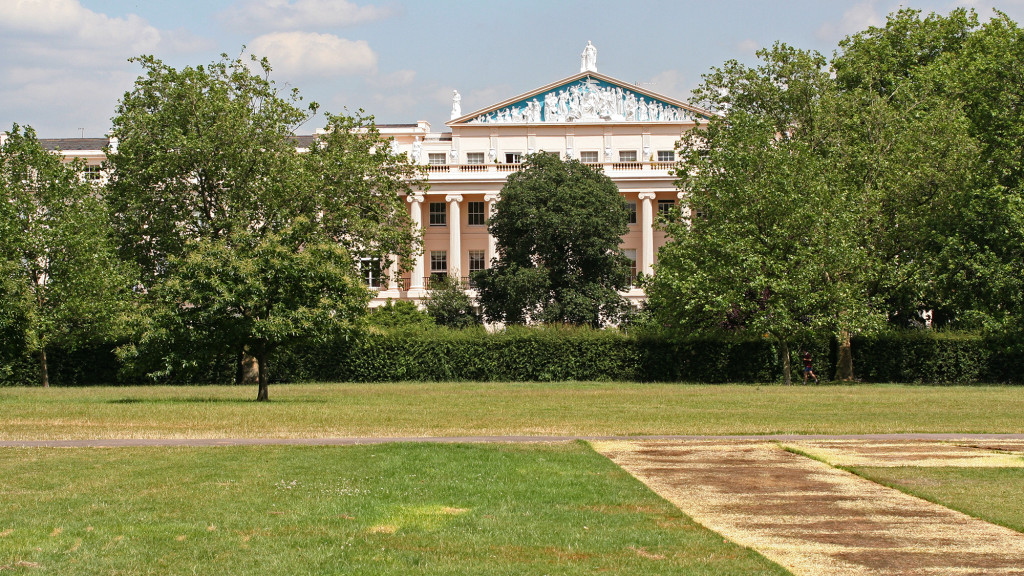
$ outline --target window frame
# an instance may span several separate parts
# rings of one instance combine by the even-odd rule
[[[486,156],[484,152],[469,152],[466,156],[466,165],[480,165],[485,164],[485,160]],[[478,157],[479,161],[475,161]]]
[[[486,203],[483,201],[467,201],[467,226],[486,226]],[[474,208],[478,208],[479,210],[475,212]]]
[[[634,163],[638,162],[637,158],[638,158],[637,150],[618,150],[618,163]],[[632,155],[632,159],[627,159],[628,155]]]
[[[676,162],[675,154],[675,150],[657,150],[657,162]],[[663,154],[665,156],[663,159]]]
[[[430,202],[428,206],[428,224],[432,227],[442,227],[447,226],[447,202]],[[441,210],[434,210],[439,206]]]

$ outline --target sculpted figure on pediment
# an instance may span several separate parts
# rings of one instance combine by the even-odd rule
[[[558,121],[558,115],[557,108],[558,104],[557,95],[552,91],[545,95],[543,106],[543,117],[545,121],[550,122]]]
[[[629,121],[633,121],[637,119],[637,100],[634,93],[630,92],[626,95],[625,110],[625,118]]]
[[[454,119],[462,116],[461,105],[461,96],[457,90],[453,90],[452,102],[451,119]]]
[[[597,72],[597,50],[588,39],[588,42],[581,55],[581,66],[580,71],[583,72],[590,71]]]

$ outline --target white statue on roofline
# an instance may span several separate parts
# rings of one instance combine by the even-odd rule
[[[597,49],[589,40],[581,55],[581,65],[580,72],[597,72]]]

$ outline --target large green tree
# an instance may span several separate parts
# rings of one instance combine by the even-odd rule
[[[44,387],[49,385],[48,350],[55,346],[71,349],[110,338],[120,326],[128,309],[132,283],[131,277],[116,257],[105,210],[97,190],[83,179],[80,163],[64,164],[59,156],[43,149],[30,127],[20,128],[16,123],[6,136],[0,151],[0,309],[0,323],[13,327],[30,352],[38,356],[40,381]]]
[[[410,255],[419,245],[402,199],[418,185],[419,172],[391,150],[374,126],[372,117],[327,114],[326,130],[300,151],[294,132],[317,112],[316,103],[304,106],[296,90],[283,94],[271,79],[267,60],[247,62],[225,56],[210,65],[175,69],[152,57],[135,58],[145,71],[118,105],[113,131],[117,144],[110,150],[111,180],[108,196],[115,213],[122,254],[140,265],[142,285],[153,295],[152,304],[176,308],[169,313],[154,313],[154,317],[187,324],[188,330],[168,330],[161,334],[194,340],[168,345],[182,354],[164,367],[189,364],[189,355],[244,349],[261,361],[259,400],[266,399],[266,362],[271,351],[290,342],[321,335],[346,323],[365,309],[365,291],[354,290],[339,269],[343,260],[354,275],[361,258],[385,270],[396,257]],[[316,286],[300,294],[272,299],[273,314],[254,310],[249,294],[287,294],[297,274],[292,268],[299,263],[323,274]],[[334,281],[336,297],[324,295]],[[257,267],[243,267],[244,259],[252,259]],[[149,322],[147,330],[159,331],[164,328]],[[224,258],[224,267],[215,266],[215,258]]]
[[[520,170],[509,176],[487,226],[497,242],[498,255],[488,270],[478,274],[479,300],[489,321],[510,324],[538,322],[596,326],[619,320],[627,305],[617,292],[628,286],[628,261],[618,246],[628,227],[626,205],[614,182],[600,171],[573,160],[564,160],[544,152],[527,157]]]
[[[830,80],[820,56],[781,45],[759,52],[762,63],[754,69],[732,62],[710,73],[696,94],[702,103],[729,112],[686,136],[680,146],[679,184],[689,195],[691,218],[666,224],[671,241],[661,249],[655,277],[648,288],[651,308],[667,323],[685,331],[745,330],[768,335],[778,342],[785,381],[790,383],[790,345],[815,332],[841,333],[864,328],[878,323],[879,316],[865,286],[865,273],[871,269],[870,253],[860,241],[859,191],[835,186],[835,171],[826,153],[828,139],[819,116],[824,101],[832,97]]]

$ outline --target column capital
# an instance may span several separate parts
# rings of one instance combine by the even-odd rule
[[[463,200],[463,196],[458,194],[453,194],[451,195],[446,195],[445,197],[445,201],[448,202],[462,202]]]
[[[652,192],[642,192],[638,194],[638,199],[643,200],[653,200],[656,198],[656,194]]]
[[[676,195],[677,199],[681,201],[688,196],[688,193],[683,191],[679,191]]]
[[[494,193],[489,193],[484,195],[484,200],[487,202],[491,202],[495,201],[500,200],[500,194]]]
[[[409,194],[406,196],[407,202],[411,203],[415,202],[418,203],[422,203],[424,200],[424,196],[419,194]]]

